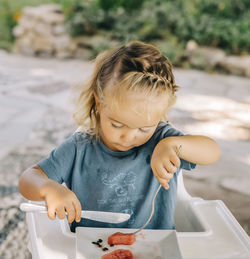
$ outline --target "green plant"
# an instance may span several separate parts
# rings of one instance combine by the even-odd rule
[[[146,0],[98,0],[98,6],[105,11],[113,10],[119,8],[123,8],[127,11],[131,11],[135,10],[140,9],[145,1]]]
[[[91,54],[90,59],[94,59],[99,53],[110,48],[111,46],[109,41],[108,40],[104,40],[104,41],[98,43],[94,45],[91,51]]]
[[[12,30],[16,23],[22,8],[28,5],[34,6],[53,2],[61,4],[67,19],[67,26],[72,36],[91,35],[101,33],[107,36],[107,41],[114,39],[115,41],[126,42],[132,40],[140,40],[148,42],[153,41],[163,41],[164,48],[168,50],[169,55],[177,62],[181,59],[179,53],[182,53],[188,40],[194,40],[201,45],[217,47],[221,48],[231,54],[250,53],[250,0],[142,0],[87,0],[83,1],[79,0],[0,0],[0,40],[2,46],[6,46],[13,41]]]
[[[221,1],[213,0],[175,0],[177,1],[170,0],[163,3],[166,14],[162,24],[168,25],[171,32],[177,36],[180,40],[186,42],[191,39],[193,39],[202,45],[213,46],[222,48],[230,53],[237,54],[246,51],[250,52],[250,30],[246,28],[250,28],[250,2],[247,0],[219,0]]]
[[[0,0],[0,42],[2,42],[2,46],[8,45],[7,42],[11,42],[13,39],[12,29],[16,24],[13,13],[14,13],[13,9],[9,3],[9,2]]]
[[[5,0],[0,0],[0,48],[4,48],[8,50],[9,50],[12,42],[13,42],[14,38],[12,33],[13,29],[16,25],[21,15],[22,8],[29,6],[37,6],[43,4],[56,3],[61,4],[66,15],[67,16],[71,14],[72,12],[72,6],[74,6],[80,1],[78,0],[53,0],[55,1],[47,0],[11,0],[13,1]]]
[[[153,44],[157,46],[160,50],[171,62],[173,64],[177,66],[182,66],[183,59],[185,50],[185,44],[179,43],[178,39],[176,36],[169,34],[167,34],[163,40],[153,41],[152,42]]]

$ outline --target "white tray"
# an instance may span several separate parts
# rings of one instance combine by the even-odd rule
[[[183,258],[180,251],[178,242],[175,230],[144,230],[137,234],[135,243],[132,245],[117,245],[111,248],[107,243],[108,236],[116,232],[128,233],[133,231],[133,229],[105,228],[92,228],[78,227],[76,230],[76,259],[101,259],[101,256],[105,254],[113,251],[117,249],[126,249],[130,250],[133,254],[135,259],[181,259]],[[101,248],[94,244],[92,244],[93,240],[95,243],[98,239],[102,239],[104,244],[109,250],[104,252]]]

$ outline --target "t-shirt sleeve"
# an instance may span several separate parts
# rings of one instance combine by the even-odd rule
[[[67,182],[67,180],[71,174],[72,169],[74,162],[76,154],[76,146],[75,135],[73,135],[67,139],[50,153],[50,155],[46,158],[38,162],[38,166],[45,172],[48,177],[58,182],[59,183]]]
[[[184,134],[180,131],[176,129],[169,124],[162,122],[159,126],[157,130],[159,131],[157,133],[159,140],[163,139],[167,137],[174,136],[184,136],[185,134]],[[190,170],[194,169],[196,166],[196,164],[190,162],[183,159],[179,159],[181,160],[181,165],[180,167],[181,169]]]

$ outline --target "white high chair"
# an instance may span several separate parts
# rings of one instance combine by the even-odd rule
[[[222,258],[233,259],[250,259],[250,239],[243,229],[221,200],[213,200],[209,201],[198,198],[191,197],[187,192],[184,186],[182,172],[178,175],[177,205],[175,215],[176,228],[179,245],[183,258],[188,259],[218,259]],[[71,232],[67,220],[62,220],[56,219],[53,221],[48,218],[46,213],[36,212],[26,212],[26,220],[28,228],[30,242],[29,247],[33,259],[76,259],[76,234]]]
[[[222,201],[218,200],[204,200],[200,198],[191,197],[186,190],[184,185],[182,172],[180,172],[178,178],[177,199],[177,203],[175,215],[175,221],[177,237],[180,250],[184,259],[250,259],[250,241],[249,237]],[[77,235],[71,232],[67,220],[60,220],[57,218],[53,221],[49,219],[46,213],[36,212],[26,212],[26,219],[29,235],[29,248],[33,259],[79,259],[77,258],[94,259],[92,258],[78,257],[76,249]],[[79,127],[77,131],[82,131]],[[42,202],[33,202],[40,204]]]

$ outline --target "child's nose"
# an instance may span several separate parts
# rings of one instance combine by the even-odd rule
[[[130,130],[126,130],[126,132],[123,132],[121,136],[121,138],[124,143],[131,144],[136,137],[136,135],[135,130],[131,129]]]

